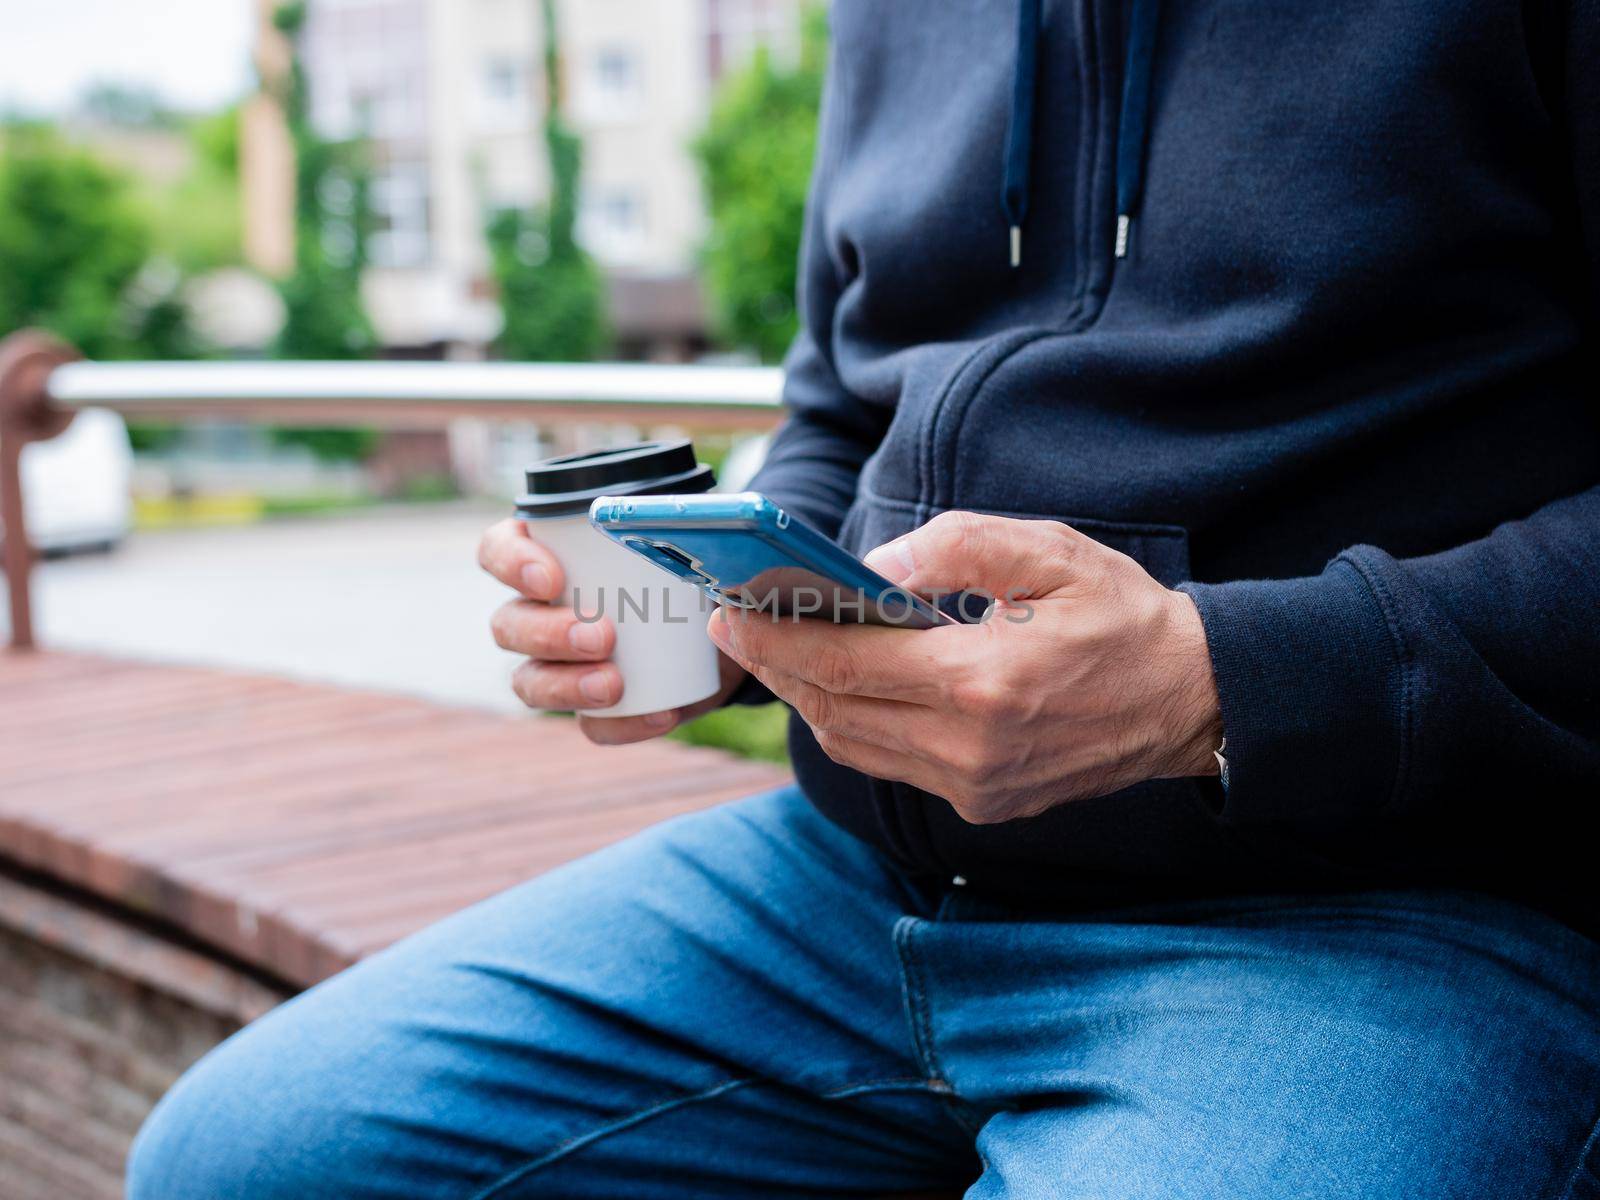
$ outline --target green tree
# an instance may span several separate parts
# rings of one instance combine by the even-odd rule
[[[584,361],[599,355],[609,339],[604,316],[604,288],[598,269],[575,239],[582,157],[581,139],[567,125],[561,110],[561,82],[554,0],[541,0],[545,47],[543,63],[547,102],[543,131],[552,182],[549,201],[530,212],[507,209],[492,216],[486,232],[505,324],[496,346],[503,357],[529,361]]]
[[[243,226],[241,187],[238,164],[240,109],[236,104],[216,113],[185,120],[181,128],[189,147],[191,164],[176,181],[147,184],[144,200],[151,217],[155,251],[188,276],[243,263]]]
[[[288,78],[279,82],[279,94],[295,153],[295,270],[280,286],[286,314],[275,350],[279,358],[337,360],[372,357],[377,348],[377,337],[362,304],[360,287],[372,222],[369,198],[370,174],[362,141],[334,142],[320,136],[311,123],[308,85],[297,43],[307,15],[304,0],[281,4],[274,12],[274,24],[290,42],[292,53]],[[272,435],[277,443],[307,446],[318,457],[331,460],[367,458],[380,440],[376,430],[361,428],[273,428]]]
[[[281,5],[275,12],[275,23],[294,48],[288,78],[280,82],[280,96],[296,158],[296,267],[280,288],[287,312],[277,348],[280,357],[302,359],[350,359],[370,356],[376,350],[376,337],[361,302],[360,285],[371,221],[365,148],[358,142],[332,142],[321,137],[311,126],[307,81],[297,48],[306,13],[305,0]]]
[[[0,333],[24,326],[46,327],[98,359],[179,359],[199,357],[205,351],[195,338],[183,296],[184,274],[170,262],[151,254],[161,249],[148,200],[132,177],[35,125],[0,131]],[[176,426],[134,422],[128,431],[136,449],[148,449],[174,440]]]
[[[766,361],[779,360],[797,331],[794,298],[804,208],[814,151],[827,48],[826,15],[821,8],[805,12],[800,59],[791,69],[778,66],[764,48],[757,51],[748,65],[730,75],[719,85],[705,133],[695,142],[707,193],[711,231],[703,256],[703,271],[718,335],[730,344],[755,350]]]
[[[95,358],[127,357],[137,351],[137,313],[130,311],[130,289],[149,253],[151,236],[127,177],[82,150],[66,145],[54,133],[39,127],[11,127],[0,142],[0,332],[31,325],[49,329]]]

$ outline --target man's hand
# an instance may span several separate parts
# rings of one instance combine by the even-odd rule
[[[1100,795],[1149,779],[1218,773],[1213,751],[1222,739],[1220,709],[1203,627],[1192,600],[1155,582],[1135,561],[1058,522],[1015,520],[954,511],[871,553],[866,562],[892,581],[920,593],[980,592],[999,597],[987,622],[922,631],[773,618],[769,613],[719,610],[709,622],[712,640],[800,712],[831,759],[876,777],[905,782],[948,800],[966,820],[980,825],[1031,816],[1070,800]]]
[[[627,684],[611,659],[616,631],[609,618],[579,621],[573,609],[555,604],[563,589],[563,571],[554,556],[529,534],[523,522],[509,518],[490,527],[479,543],[478,560],[485,570],[521,595],[498,608],[490,622],[497,645],[528,657],[512,674],[512,688],[524,703],[536,709],[578,712],[580,728],[591,741],[601,744],[623,744],[649,739],[722,704],[744,678],[746,672],[724,655],[720,661],[722,686],[715,695],[689,707],[632,717],[601,718],[583,715],[583,710],[610,706],[620,702]]]

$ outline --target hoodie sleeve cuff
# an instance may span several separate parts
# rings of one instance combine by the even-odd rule
[[[1399,629],[1384,606],[1377,564],[1364,562],[1359,549],[1337,557],[1320,576],[1290,580],[1181,585],[1197,604],[1206,633],[1220,699],[1229,774],[1219,817],[1226,823],[1337,823],[1383,811],[1395,804],[1407,731],[1406,671]]]

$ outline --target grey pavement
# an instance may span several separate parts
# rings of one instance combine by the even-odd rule
[[[478,533],[506,510],[477,504],[420,507],[400,506],[340,515],[286,519],[244,527],[138,533],[115,553],[46,561],[35,575],[36,627],[40,645],[143,659],[231,667],[425,697],[439,701],[505,711],[521,711],[506,682],[516,659],[495,647],[488,634],[488,616],[508,593],[475,566]],[[0,630],[9,621],[0,602]]]

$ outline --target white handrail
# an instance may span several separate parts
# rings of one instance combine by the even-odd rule
[[[55,368],[47,386],[53,403],[70,408],[105,406],[125,411],[185,404],[268,403],[281,406],[351,403],[439,405],[459,402],[492,406],[562,405],[703,406],[762,410],[779,406],[782,376],[777,368],[635,364],[551,364],[412,362],[249,362],[109,363],[80,361]]]

